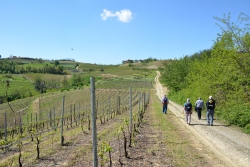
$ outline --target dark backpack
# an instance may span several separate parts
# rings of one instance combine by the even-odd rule
[[[186,103],[185,107],[186,111],[191,111],[192,109],[192,104],[190,103]]]
[[[167,105],[168,103],[168,98],[165,97],[164,100],[164,105]]]

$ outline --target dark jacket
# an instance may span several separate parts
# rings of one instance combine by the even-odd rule
[[[209,99],[206,103],[207,110],[214,110],[215,108],[216,103],[215,100],[211,99]]]

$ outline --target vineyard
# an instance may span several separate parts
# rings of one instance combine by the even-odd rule
[[[37,94],[34,89],[34,87],[32,83],[24,77],[23,77],[19,75],[8,75],[0,74],[0,81],[1,79],[0,86],[0,100],[1,100],[1,97],[6,97],[6,94],[7,92],[8,94],[7,95],[12,95],[12,96],[13,99],[10,100],[20,99],[20,98],[33,96],[33,95]],[[7,86],[7,82],[5,81],[8,81],[8,84],[12,86],[8,88],[8,92],[7,91],[6,93]],[[2,102],[0,101],[0,102],[1,104]]]
[[[0,158],[1,156],[0,166],[32,166],[54,154],[59,150],[70,145],[74,145],[75,141],[74,139],[82,133],[83,137],[90,135],[91,125],[92,121],[91,116],[91,103],[92,101],[90,88],[76,90],[65,92],[47,94],[38,98],[32,97],[15,101],[10,104],[13,110],[5,103],[0,105],[0,122],[4,122],[0,126]],[[115,82],[112,89],[99,88],[95,89],[95,105],[96,117],[98,133],[98,162],[103,165],[111,162],[111,157],[108,156],[112,150],[110,142],[108,138],[113,135],[118,137],[119,142],[124,142],[119,146],[121,155],[128,157],[126,149],[127,146],[131,147],[133,142],[133,136],[136,135],[137,129],[140,125],[146,108],[149,101],[150,94],[151,82],[125,83],[125,85],[118,89]],[[90,138],[86,137],[86,147],[81,147],[82,151],[91,155],[91,142]],[[106,124],[112,124],[113,119],[117,119],[112,126],[105,128]],[[102,87],[108,87],[104,85]]]

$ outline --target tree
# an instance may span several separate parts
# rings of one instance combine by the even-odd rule
[[[65,88],[69,87],[69,83],[67,77],[65,75],[62,82],[62,86]]]
[[[56,61],[54,62],[56,67],[60,64],[58,60],[54,60]]]
[[[41,93],[46,93],[46,85],[45,81],[42,80],[40,76],[38,76],[35,80],[34,88]]]
[[[214,18],[226,26],[226,28],[217,23],[216,23],[221,29],[223,33],[224,34],[228,34],[226,35],[231,36],[233,41],[237,47],[237,51],[240,52],[250,52],[249,41],[249,37],[248,33],[250,29],[250,23],[249,25],[250,18],[249,16],[243,13],[240,13],[236,22],[237,23],[231,22],[230,18],[230,13],[226,16],[225,13],[223,18],[215,17]],[[219,34],[217,34],[220,36],[223,36]]]

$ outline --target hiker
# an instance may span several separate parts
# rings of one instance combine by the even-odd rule
[[[204,107],[204,103],[202,99],[200,98],[202,97],[199,97],[195,104],[196,111],[197,111],[198,118],[200,121],[201,117],[201,113],[203,112],[201,112]]]
[[[185,119],[187,124],[190,125],[191,119],[192,109],[192,105],[190,101],[190,98],[188,98],[186,104],[185,102],[183,111],[185,114]]]
[[[166,95],[165,94],[161,101],[162,103],[163,109],[163,113],[166,114],[167,113],[168,105],[169,101]]]
[[[214,112],[216,104],[216,103],[212,96],[209,96],[209,98],[207,102],[206,101],[207,114],[206,114],[208,125],[213,126]]]

